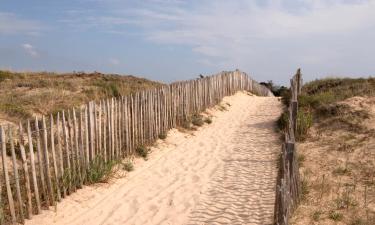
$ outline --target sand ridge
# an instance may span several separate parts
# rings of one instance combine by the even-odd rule
[[[208,111],[213,117],[213,123],[200,128],[192,134],[182,133],[175,129],[169,132],[167,140],[158,142],[157,147],[153,148],[148,161],[136,160],[135,170],[123,178],[117,179],[109,184],[102,184],[86,187],[73,194],[59,203],[56,210],[45,211],[40,215],[35,216],[25,223],[30,225],[69,224],[75,225],[144,224],[168,224],[172,225],[197,224],[271,224],[273,215],[276,176],[277,174],[276,161],[280,148],[279,136],[274,128],[274,124],[281,112],[281,102],[275,97],[255,97],[242,92],[232,96],[224,98],[223,105],[227,104],[228,111],[223,111],[212,109]]]

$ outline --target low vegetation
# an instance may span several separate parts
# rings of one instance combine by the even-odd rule
[[[112,160],[105,162],[102,157],[96,157],[92,162],[89,167],[89,168],[86,172],[87,179],[88,183],[92,184],[97,183],[107,183],[111,177],[112,179],[116,173],[115,169],[114,171],[114,167],[117,163],[116,161]],[[74,182],[77,179],[73,179]]]
[[[122,164],[124,170],[128,172],[130,172],[134,170],[134,166],[132,162],[130,160],[125,162]]]
[[[167,138],[167,133],[165,132],[163,132],[158,135],[159,139],[163,140]]]
[[[139,90],[155,87],[162,84],[133,76],[105,75],[97,72],[91,73],[78,73],[60,74],[43,72],[37,73],[19,73],[7,71],[0,71],[0,124],[7,122],[11,122],[15,123],[23,119],[29,119],[36,115],[44,115],[79,106],[86,103],[91,100],[96,100],[123,95],[135,92]]]
[[[375,78],[361,79],[345,79],[331,78],[311,82],[304,85],[302,93],[299,97],[298,126],[296,135],[299,141],[298,147],[299,155],[303,155],[303,160],[299,159],[303,198],[292,219],[291,224],[357,224],[366,225],[375,224],[375,152],[370,150],[375,144]],[[283,115],[278,122],[279,129],[285,129],[288,115]]]
[[[202,126],[204,123],[203,116],[198,114],[196,114],[192,116],[191,121],[194,126]]]
[[[149,149],[147,147],[143,146],[140,146],[136,148],[136,152],[138,156],[143,157],[145,159],[147,159],[149,153]]]

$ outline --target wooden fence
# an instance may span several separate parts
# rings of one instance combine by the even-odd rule
[[[254,81],[244,73],[239,71],[223,72],[217,75],[182,82],[178,82],[153,89],[141,91],[130,95],[107,99],[97,102],[90,102],[86,105],[57,113],[20,124],[17,129],[0,127],[0,146],[2,162],[0,189],[0,214],[1,224],[14,223],[24,223],[25,219],[31,217],[54,205],[63,198],[90,182],[89,177],[90,170],[99,162],[104,163],[120,160],[126,157],[134,156],[136,147],[152,144],[161,133],[183,124],[191,116],[219,103],[224,96],[232,95],[238,91],[245,90],[263,96],[273,95],[268,89]]]
[[[291,93],[291,97],[288,111],[289,122],[285,134],[285,141],[282,145],[282,150],[279,163],[279,171],[277,181],[275,209],[275,224],[280,225],[289,225],[289,218],[298,204],[300,198],[301,190],[297,157],[297,151],[295,138],[295,134],[297,127],[298,99],[298,95],[300,94],[302,86],[302,79],[300,69],[298,70],[291,80],[291,85],[290,89]]]

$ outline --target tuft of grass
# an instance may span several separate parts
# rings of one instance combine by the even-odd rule
[[[301,167],[305,161],[306,159],[305,155],[300,153],[299,152],[297,159],[297,160],[299,167]]]
[[[212,123],[212,119],[209,117],[208,117],[204,119],[204,122],[208,124],[211,124]]]
[[[110,178],[114,176],[115,172],[113,168],[118,163],[114,160],[105,162],[102,157],[97,157],[90,163],[89,168],[86,173],[88,183],[92,184],[95,183],[107,183]]]
[[[202,115],[196,114],[194,116],[193,114],[191,121],[194,126],[202,126],[204,124],[203,117]]]
[[[317,222],[318,221],[320,220],[320,216],[322,215],[322,211],[318,210],[317,210],[315,211],[314,211],[312,215],[312,219]]]
[[[138,156],[143,157],[145,159],[147,159],[149,153],[149,149],[144,146],[140,146],[136,148],[136,152]]]
[[[158,135],[159,139],[163,140],[167,138],[167,133],[165,132],[163,132]]]
[[[130,172],[134,170],[134,167],[132,162],[130,161],[126,161],[128,162],[123,163],[123,165],[122,165],[124,170],[128,172]]]
[[[342,213],[331,210],[328,215],[328,217],[332,220],[337,221],[341,221],[343,219],[343,215]]]

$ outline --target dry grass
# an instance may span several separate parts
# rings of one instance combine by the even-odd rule
[[[150,88],[161,85],[160,83],[154,82],[144,79],[132,76],[106,75],[99,73],[92,73],[88,74],[82,73],[58,74],[45,72],[35,73],[17,73],[6,71],[0,71],[0,125],[9,122],[17,122],[23,119],[27,119],[37,115],[55,113],[61,110],[79,106],[86,103],[91,100],[97,100],[105,98],[133,93],[139,90]]]
[[[327,113],[315,115],[315,124],[309,131],[305,142],[299,144],[298,151],[305,157],[300,166],[301,175],[305,185],[304,197],[292,220],[292,224],[353,224],[366,225],[375,224],[375,153],[372,149],[375,149],[375,97],[353,97],[346,100],[328,104],[332,109]]]

